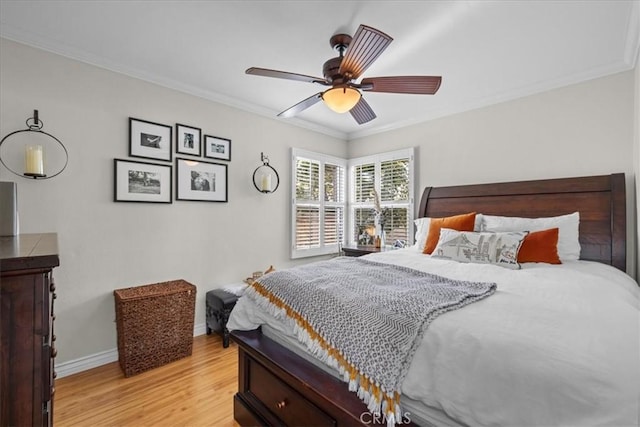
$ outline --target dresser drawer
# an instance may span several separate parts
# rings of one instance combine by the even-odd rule
[[[279,379],[261,365],[255,362],[250,364],[249,371],[249,391],[259,400],[278,418],[287,426],[305,425],[322,426],[336,426],[335,421],[323,411]]]

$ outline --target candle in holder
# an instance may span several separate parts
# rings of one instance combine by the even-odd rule
[[[265,173],[262,175],[261,182],[261,187],[262,191],[266,192],[270,192],[271,190],[271,174],[269,173]]]
[[[43,147],[39,145],[34,146],[27,146],[25,150],[25,175],[37,177],[38,176],[45,176],[44,172],[43,151]]]

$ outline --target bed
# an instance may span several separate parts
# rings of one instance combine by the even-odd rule
[[[471,211],[489,215],[532,218],[557,216],[579,211],[580,261],[563,262],[562,266],[531,264],[518,271],[495,267],[489,275],[471,265],[435,259],[423,266],[428,256],[410,248],[362,258],[374,262],[423,269],[457,279],[475,274],[498,283],[496,294],[480,302],[436,318],[428,328],[418,353],[429,362],[412,364],[403,385],[402,405],[404,417],[398,420],[401,425],[444,426],[481,425],[638,425],[638,386],[640,382],[638,309],[640,294],[637,284],[626,273],[626,231],[624,174],[520,182],[425,188],[417,217],[445,217]],[[355,393],[349,391],[342,379],[315,358],[282,326],[242,297],[231,316],[232,337],[239,347],[239,387],[234,399],[234,416],[239,425],[322,425],[333,426],[386,424],[386,420],[371,413]],[[497,338],[487,335],[487,329],[501,332]],[[544,352],[537,348],[538,342],[546,342]],[[588,305],[586,318],[581,305]]]

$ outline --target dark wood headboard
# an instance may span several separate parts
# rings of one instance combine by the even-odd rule
[[[486,184],[440,187],[426,187],[422,195],[418,217],[441,217],[470,212],[476,212],[491,215],[514,216],[533,218],[562,215],[580,211],[579,237],[581,246],[581,259],[600,262],[612,265],[622,271],[626,271],[626,211],[625,178],[623,173],[609,175]]]

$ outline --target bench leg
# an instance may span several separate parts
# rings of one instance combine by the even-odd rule
[[[229,345],[229,332],[226,326],[231,312],[231,309],[227,309],[223,311],[222,315],[222,319],[221,325],[223,329],[223,348],[227,348]]]
[[[229,343],[230,335],[229,331],[225,326],[223,334],[223,348],[227,348],[229,347]]]

